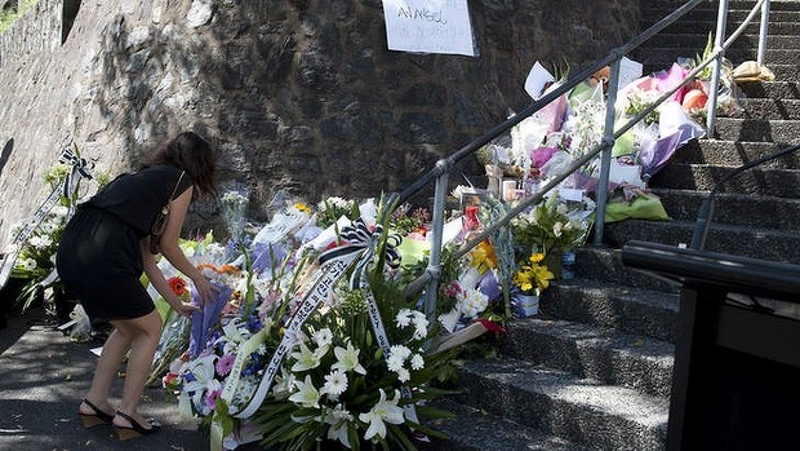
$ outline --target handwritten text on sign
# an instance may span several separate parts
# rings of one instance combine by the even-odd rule
[[[475,56],[473,37],[468,9],[467,0],[383,0],[388,46],[390,50],[414,52],[469,55]]]

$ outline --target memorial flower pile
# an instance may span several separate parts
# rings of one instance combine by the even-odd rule
[[[325,442],[347,448],[416,449],[418,439],[441,436],[424,420],[447,414],[428,407],[426,401],[443,393],[431,383],[448,369],[458,346],[488,331],[502,332],[505,320],[536,314],[540,295],[559,277],[562,256],[582,245],[593,225],[599,162],[594,161],[570,177],[539,203],[484,238],[485,227],[507,213],[522,195],[528,195],[602,141],[607,86],[600,77],[588,81],[513,129],[507,143],[493,143],[487,164],[512,177],[513,196],[499,196],[499,182],[494,191],[459,187],[452,193],[459,207],[445,222],[435,312],[423,313],[428,286],[421,293],[408,291],[409,283],[426,271],[430,254],[430,216],[425,209],[332,197],[308,205],[278,195],[270,206],[272,220],[251,237],[242,221],[244,210],[227,209],[233,240],[227,248],[205,240],[195,242],[189,250],[194,263],[221,288],[219,298],[202,309],[191,322],[191,332],[186,338],[186,326],[174,321],[169,350],[182,340],[184,351],[170,361],[162,381],[178,397],[182,414],[197,416],[209,434],[212,449],[233,449],[243,443],[257,441],[267,447],[281,449],[311,449]],[[612,199],[623,208],[617,215],[610,206],[606,218],[643,217],[641,199],[658,201],[646,189],[646,183],[678,146],[701,135],[691,118],[692,107],[677,101],[653,112],[613,148]],[[619,121],[641,112],[680,75],[676,69],[637,80],[620,90],[621,101],[615,107]],[[247,196],[227,193],[223,202],[242,207]],[[481,241],[468,251],[459,248],[479,236]],[[187,288],[177,277],[172,284],[176,292]],[[659,218],[666,215],[651,209],[647,214]]]
[[[28,308],[42,288],[55,285],[56,290],[60,288],[55,270],[55,263],[56,253],[61,235],[68,219],[69,207],[75,200],[60,195],[56,204],[46,211],[38,224],[27,237],[24,241],[17,244],[19,251],[11,272],[11,277],[23,279],[27,281],[17,300],[20,304],[23,311]],[[69,166],[62,164],[57,164],[42,176],[52,189],[56,189],[62,185],[70,170]],[[16,236],[27,227],[29,223],[21,223],[11,231],[11,236]]]
[[[224,309],[203,307],[204,318],[193,318],[188,350],[173,360],[162,379],[164,386],[178,397],[182,413],[202,418],[202,425],[209,430],[213,449],[232,449],[245,442],[260,440],[266,445],[289,449],[307,449],[323,438],[353,449],[371,442],[398,449],[413,449],[415,437],[440,435],[424,426],[422,418],[442,414],[420,403],[439,392],[428,385],[441,364],[448,361],[449,352],[435,353],[424,345],[439,328],[417,309],[418,300],[403,297],[403,279],[398,276],[400,257],[396,249],[401,239],[376,220],[378,209],[371,201],[337,211],[364,214],[352,221],[344,215],[324,230],[314,224],[315,212],[289,204],[248,243],[234,263],[205,262],[201,250],[214,247],[208,243],[198,246],[193,261],[222,287],[229,287]],[[270,264],[260,264],[268,254]]]

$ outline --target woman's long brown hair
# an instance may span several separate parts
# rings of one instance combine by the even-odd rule
[[[174,139],[159,147],[146,164],[145,167],[150,167],[158,165],[173,165],[185,170],[192,178],[196,187],[202,194],[217,195],[216,174],[216,162],[214,154],[208,142],[194,132],[188,131],[179,134]]]

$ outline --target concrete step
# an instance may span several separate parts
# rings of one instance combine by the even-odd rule
[[[529,318],[514,321],[509,325],[500,347],[502,354],[582,377],[596,380],[609,385],[617,385],[657,396],[669,397],[674,359],[674,347],[671,343],[622,333],[612,328],[601,328],[570,321]]]
[[[590,379],[581,378],[554,370],[544,368],[525,361],[505,357],[501,359],[471,361],[465,364],[460,373],[460,380],[465,392],[459,399],[472,406],[568,440],[602,450],[662,450],[665,445],[668,411],[668,399],[643,394],[623,387],[606,385]]]
[[[687,19],[683,20],[679,20],[662,31],[664,32],[681,34],[690,33],[697,33],[707,37],[711,33],[712,35],[716,33],[716,19],[712,20],[696,20]],[[783,22],[773,21],[770,23],[768,36],[776,36],[780,35],[789,36],[796,36],[800,30],[800,24],[796,19],[795,21]],[[757,20],[745,27],[744,34],[758,34],[760,29],[760,22]],[[741,25],[741,20],[734,22],[729,20],[726,29],[727,37]],[[662,16],[649,19],[643,19],[641,22],[641,29],[644,30],[658,21]]]
[[[717,121],[715,134],[717,139],[735,141],[747,141],[754,142],[758,141],[769,142],[795,142],[800,136],[800,121],[790,120],[741,119],[722,117]]]
[[[739,83],[738,86],[748,99],[757,98],[766,98],[792,100],[796,100],[800,99],[800,82],[778,81],[770,82],[755,82]]]
[[[711,222],[704,249],[709,251],[762,260],[800,264],[800,232],[796,231],[762,229]],[[654,221],[628,220],[605,226],[604,241],[613,247],[621,247],[631,239],[677,246],[690,244],[695,227],[695,221]]]
[[[685,15],[681,20],[705,23],[711,24],[716,27],[718,12],[718,8],[710,9],[702,9],[696,8]],[[800,10],[792,9],[771,10],[769,17],[771,24],[776,23],[790,23],[800,20]],[[670,14],[677,8],[646,8],[642,13],[641,23],[648,25],[652,25]],[[729,8],[727,18],[728,28],[733,29],[742,24],[752,10],[752,5],[738,9]],[[751,23],[757,25],[761,22],[760,9]]]
[[[792,146],[792,144],[784,143],[760,142],[739,142],[703,139],[690,141],[678,149],[670,160],[670,164],[702,164],[737,167],[749,162],[777,153]],[[800,168],[800,151],[764,163],[760,168],[787,169]]]
[[[743,119],[780,120],[787,120],[800,121],[800,100],[794,99],[767,99],[754,98],[750,99],[746,99],[744,103],[744,110],[741,114]]]
[[[766,66],[774,73],[776,80],[781,81],[792,82],[796,82],[800,81],[800,64],[786,64],[770,63]]]
[[[622,263],[621,256],[618,249],[610,248],[604,245],[598,246],[591,244],[578,249],[576,253],[576,274],[581,279],[589,279],[624,286],[626,291],[632,288],[651,290],[667,293],[677,293],[678,289],[674,283],[655,278],[652,275],[636,271],[631,271]],[[593,229],[586,243],[593,243],[595,230]],[[566,283],[564,280],[558,283]]]
[[[557,451],[588,451],[589,449],[555,436],[549,435],[539,430],[512,422],[504,418],[491,414],[485,410],[458,403],[451,400],[437,400],[433,406],[456,414],[458,418],[435,420],[430,422],[429,426],[448,435],[451,439],[445,440],[432,439],[428,444],[422,443],[418,444],[419,450],[452,451],[497,451],[520,450]]]
[[[643,16],[648,14],[652,10],[666,10],[671,11],[676,9],[687,2],[684,0],[648,0],[648,2],[642,4],[641,9]],[[800,10],[800,6],[796,0],[771,0],[770,7],[771,11],[796,11]],[[728,4],[730,10],[751,10],[756,4],[755,0],[731,0]],[[701,2],[693,11],[711,11],[715,12],[719,9],[717,2]]]
[[[743,172],[725,182],[718,191],[722,192],[780,197],[785,198],[800,198],[800,169],[769,169],[754,168]],[[702,164],[683,164],[671,162],[653,176],[649,185],[654,188],[662,188],[706,191],[710,191],[716,183],[737,168]]]
[[[667,283],[647,273],[627,268],[622,264],[619,250],[608,250],[595,256],[586,257],[587,249],[580,252],[578,257],[587,265],[591,261],[600,261],[604,268],[612,268],[609,272],[601,274],[589,274],[569,283],[563,282],[556,283],[543,293],[540,302],[540,318],[545,319],[562,320],[606,328],[612,328],[627,334],[644,336],[667,342],[674,342],[679,301],[677,285],[669,285],[673,292],[633,287],[628,285],[630,278],[635,276],[652,281],[654,285]],[[606,277],[596,281],[593,277]]]
[[[643,46],[638,50],[650,48],[696,49],[698,54],[705,49],[709,38],[709,34],[691,33],[669,33],[663,32],[654,36],[643,44]],[[800,48],[800,44],[796,36],[778,35],[773,36],[768,36],[767,43],[769,48],[782,49]],[[729,49],[737,49],[750,50],[758,48],[759,38],[759,34],[742,34],[734,41]]]
[[[788,82],[794,84],[800,82],[800,64],[773,64],[771,63],[766,65],[775,75],[777,81]],[[647,75],[656,73],[668,69],[676,60],[678,56],[688,56],[677,54],[672,57],[668,57],[654,58],[658,55],[653,55],[641,61],[643,64],[643,74]],[[693,58],[695,55],[687,55]]]
[[[704,47],[678,47],[674,46],[664,47],[653,47],[647,46],[640,49],[634,54],[649,62],[658,61],[673,61],[680,57],[693,59],[703,54]],[[800,49],[794,48],[778,48],[772,47],[767,49],[764,60],[765,65],[769,67],[773,64],[796,64],[800,63]],[[756,60],[757,56],[757,46],[746,49],[728,49],[725,53],[724,57],[732,63],[734,67],[743,62],[749,60]]]
[[[725,224],[777,230],[797,231],[800,223],[800,199],[789,199],[766,196],[754,196],[720,193],[715,196],[713,218],[714,224]],[[708,193],[687,190],[653,189],[654,194],[660,197],[662,204],[670,217],[675,220],[692,222],[696,220],[700,206],[708,197]]]

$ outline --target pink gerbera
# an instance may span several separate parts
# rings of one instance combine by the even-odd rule
[[[220,357],[217,362],[215,366],[217,374],[221,376],[226,376],[230,372],[235,360],[235,354],[227,354]]]
[[[205,402],[207,407],[212,410],[216,408],[216,401],[220,396],[222,392],[221,388],[216,390],[211,391],[206,395],[205,400]]]

